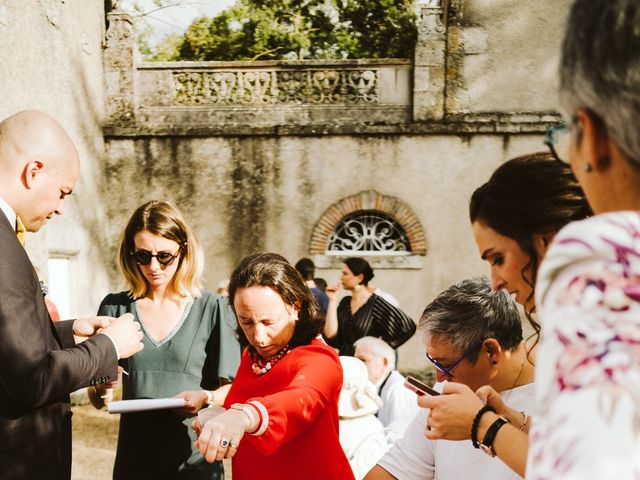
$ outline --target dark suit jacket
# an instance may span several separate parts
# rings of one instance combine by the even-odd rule
[[[0,209],[0,477],[13,479],[34,478],[70,478],[71,441],[69,393],[88,385],[108,381],[117,377],[117,361],[115,349],[110,339],[104,335],[98,335],[76,346],[72,334],[72,321],[53,323],[49,316],[35,271],[26,253],[4,213]]]

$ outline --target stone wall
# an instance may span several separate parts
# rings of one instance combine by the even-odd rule
[[[102,294],[108,289],[113,279],[103,266],[113,258],[112,239],[107,237],[103,229],[106,207],[114,193],[104,188],[101,162],[105,153],[101,128],[103,121],[103,88],[102,49],[105,29],[103,0],[5,0],[0,3],[0,95],[0,119],[24,109],[37,109],[46,111],[60,121],[75,142],[81,157],[81,174],[73,193],[65,203],[66,210],[62,217],[54,219],[36,234],[27,234],[27,250],[44,278],[48,276],[47,259],[60,257],[69,259],[71,271],[71,315],[86,315],[95,313]]]
[[[402,307],[416,320],[429,300],[450,283],[468,276],[488,272],[487,266],[480,261],[472,239],[467,210],[468,200],[473,189],[486,179],[499,163],[515,155],[541,149],[539,134],[509,136],[493,134],[461,137],[448,135],[380,136],[267,137],[137,138],[107,138],[106,174],[115,192],[128,192],[109,204],[109,231],[114,247],[127,216],[142,202],[155,198],[172,199],[183,208],[205,248],[207,287],[212,288],[230,273],[242,256],[257,250],[278,251],[294,262],[302,256],[309,256],[314,226],[328,208],[338,200],[368,189],[401,199],[420,219],[428,247],[419,267],[376,269],[375,284],[399,298]],[[339,264],[316,272],[330,283],[339,281]],[[419,350],[415,345],[401,353],[402,366],[412,363]]]
[[[571,0],[544,0],[532,1],[510,0],[450,0],[447,58],[447,113],[453,115],[471,112],[507,112],[554,111],[556,104],[556,71],[562,32]]]
[[[438,0],[428,0],[424,6],[415,58],[329,62],[225,62],[155,64],[139,60],[132,23],[124,15],[112,15],[109,33],[105,35],[104,2],[97,0],[9,0],[0,4],[0,56],[5,74],[0,75],[3,117],[23,108],[40,108],[60,119],[78,146],[82,159],[81,176],[64,215],[27,240],[29,252],[46,276],[46,259],[66,255],[72,262],[73,313],[85,315],[94,312],[103,295],[122,286],[114,259],[122,227],[135,207],[151,198],[174,199],[185,211],[206,249],[208,288],[227,276],[242,256],[255,250],[277,250],[293,261],[312,254],[322,268],[317,273],[333,283],[339,279],[339,259],[318,252],[314,244],[319,223],[333,207],[363,196],[387,199],[402,206],[414,244],[419,246],[408,258],[370,258],[376,269],[375,284],[396,296],[408,313],[417,319],[425,305],[451,282],[489,270],[478,258],[466,216],[469,194],[502,162],[515,155],[544,148],[541,143],[543,131],[560,118],[555,110],[555,67],[562,28],[570,0],[449,0],[446,10]],[[426,365],[417,339],[400,353],[401,367]]]
[[[243,256],[257,250],[277,250],[293,262],[303,256],[313,256],[319,268],[317,274],[331,283],[339,280],[341,258],[324,254],[321,247],[336,213],[352,209],[359,203],[375,202],[399,214],[416,247],[409,257],[369,257],[376,270],[375,284],[394,295],[414,319],[437,293],[459,279],[489,272],[480,260],[472,238],[467,212],[469,195],[501,162],[520,154],[543,149],[542,136],[546,128],[560,119],[555,110],[555,68],[562,27],[570,1],[450,0],[446,10],[438,0],[429,0],[423,7],[416,56],[411,60],[323,62],[222,62],[136,63],[122,72],[107,62],[107,107],[105,179],[116,193],[109,205],[108,235],[114,247],[126,218],[137,205],[152,198],[172,199],[184,209],[206,249],[208,287],[212,288],[229,273]],[[417,338],[400,352],[400,367],[414,369],[427,364]],[[115,58],[136,59],[135,44],[129,36],[118,48],[129,48],[133,52]],[[110,97],[118,107],[109,111]]]

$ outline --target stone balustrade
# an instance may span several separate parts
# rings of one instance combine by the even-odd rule
[[[410,120],[411,106],[411,64],[408,60],[385,59],[381,60],[212,62],[144,62],[137,66],[137,117],[147,125],[158,126],[171,124],[188,125],[267,126],[288,124],[305,125],[339,125],[351,122],[388,123],[405,123]]]
[[[311,66],[293,69],[282,66],[280,70],[261,65],[240,70],[230,65],[212,68],[206,71],[193,71],[187,67],[180,69],[172,69],[173,97],[173,105],[234,105],[247,106],[288,105],[292,106],[307,105],[378,105],[378,71],[376,67],[368,68],[355,68],[348,66],[335,66],[331,69],[324,66],[315,67]]]
[[[421,8],[415,52],[413,59],[387,59],[203,62],[146,62],[141,60],[131,16],[121,11],[109,12],[104,58],[106,109],[105,134],[109,136],[164,135],[234,135],[416,134],[507,133],[540,132],[560,119],[556,112],[547,110],[485,109],[469,108],[471,100],[482,103],[486,96],[476,93],[495,90],[493,84],[502,81],[487,68],[472,77],[466,73],[487,61],[486,31],[461,23],[460,13],[448,20],[451,8],[448,0],[425,0]]]

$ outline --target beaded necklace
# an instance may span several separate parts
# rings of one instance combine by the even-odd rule
[[[254,374],[259,376],[265,374],[269,371],[286,355],[292,350],[288,344],[284,348],[279,351],[273,356],[266,360],[262,359],[258,354],[252,351],[250,353],[252,364],[251,368]]]

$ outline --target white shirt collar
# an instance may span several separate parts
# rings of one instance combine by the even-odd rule
[[[386,382],[393,373],[394,370],[392,370],[387,373],[387,374],[382,376],[375,384],[375,385],[379,392],[381,387],[385,382]]]
[[[16,225],[16,216],[17,216],[15,212],[9,204],[0,197],[0,209],[4,214],[7,218],[9,222],[14,229],[15,231]]]

